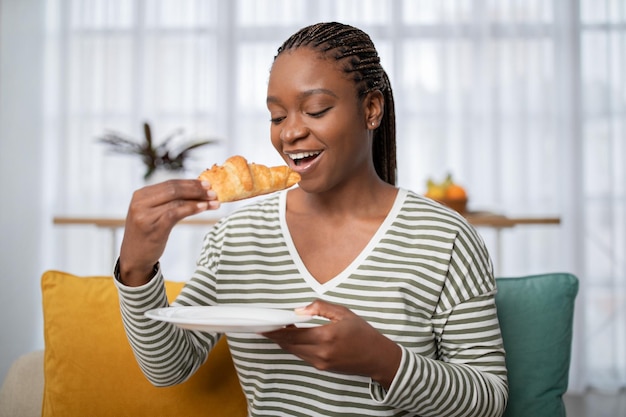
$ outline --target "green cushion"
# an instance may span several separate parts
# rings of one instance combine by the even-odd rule
[[[565,273],[548,274],[509,278],[497,278],[498,293],[496,297],[498,312],[506,354],[509,383],[509,402],[503,417],[564,417],[566,413],[562,395],[567,391],[570,362],[573,325],[574,302],[578,291],[578,280],[575,276]]]

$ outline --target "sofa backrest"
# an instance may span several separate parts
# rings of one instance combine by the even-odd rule
[[[166,388],[158,388],[151,385],[141,373],[128,342],[122,325],[116,288],[110,276],[81,277],[58,271],[47,271],[41,278],[44,313],[44,336],[45,340],[43,417],[91,416],[150,417],[177,415],[246,416],[246,405],[225,340],[221,340],[199,371],[182,385]],[[562,396],[567,391],[572,339],[574,304],[578,289],[578,279],[570,274],[559,273],[497,279],[498,291],[496,298],[499,319],[507,356],[510,395],[505,417],[553,417],[566,416]],[[182,290],[183,282],[166,282],[168,297],[171,301]]]

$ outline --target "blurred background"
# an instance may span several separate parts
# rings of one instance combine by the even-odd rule
[[[499,277],[559,271],[575,273],[580,279],[570,388],[573,392],[594,388],[610,393],[626,386],[626,0],[7,0],[0,0],[0,211],[2,246],[0,253],[0,380],[18,355],[44,346],[39,278],[46,269],[58,269],[81,275],[111,275],[122,231],[74,224],[54,224],[54,217],[99,217],[123,219],[133,191],[145,185],[142,159],[114,153],[96,139],[112,130],[141,141],[144,121],[149,123],[156,143],[181,128],[188,139],[216,139],[217,143],[194,150],[182,175],[192,176],[235,153],[268,165],[282,163],[269,141],[269,114],[265,106],[266,85],[275,50],[291,33],[313,22],[333,20],[356,25],[371,34],[394,87],[398,133],[398,185],[423,193],[428,178],[451,174],[469,193],[468,209],[517,216],[558,216],[559,225],[530,225],[501,230],[479,228],[492,254]],[[184,281],[191,273],[207,226],[177,226],[162,262],[167,278]],[[211,215],[220,216],[235,207],[230,205]]]

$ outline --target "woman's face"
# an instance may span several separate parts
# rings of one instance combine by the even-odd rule
[[[269,79],[267,104],[271,117],[271,141],[290,167],[302,175],[300,187],[307,191],[320,192],[329,190],[354,176],[367,173],[373,166],[371,151],[372,134],[367,125],[371,116],[366,100],[358,100],[354,82],[344,74],[336,63],[320,57],[318,53],[306,47],[283,52],[274,62]]]

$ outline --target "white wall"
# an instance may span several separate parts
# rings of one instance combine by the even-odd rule
[[[44,212],[47,205],[42,197],[44,186],[42,139],[43,112],[42,108],[43,76],[43,47],[45,20],[44,0],[0,0],[0,229],[1,237],[0,260],[0,381],[2,381],[13,360],[21,354],[34,349],[43,348],[41,301],[39,282],[43,269],[47,224],[49,220]]]

